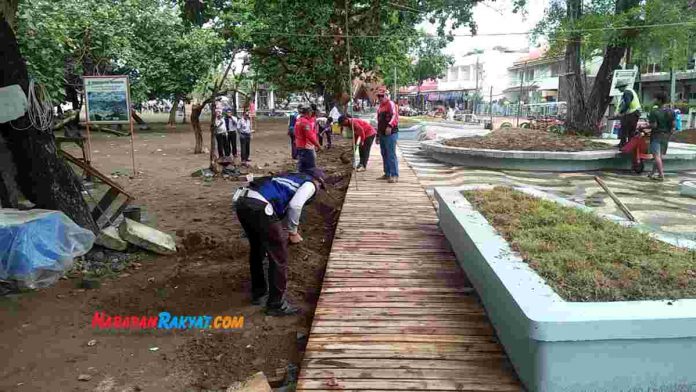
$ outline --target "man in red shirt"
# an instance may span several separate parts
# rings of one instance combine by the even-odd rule
[[[372,145],[376,136],[376,131],[368,122],[361,119],[352,118],[348,115],[341,115],[338,120],[339,124],[345,127],[352,127],[354,136],[355,143],[358,143],[358,139],[360,139],[359,153],[360,153],[360,162],[356,170],[360,172],[365,171],[367,166]]]
[[[380,87],[377,94],[380,103],[377,113],[377,129],[381,153],[383,159],[384,171],[384,175],[379,179],[386,179],[390,183],[398,182],[398,160],[396,154],[396,146],[398,138],[398,110],[396,104],[387,97],[388,92],[385,87]]]
[[[315,148],[320,151],[321,147],[315,130],[316,122],[311,115],[309,106],[301,105],[297,108],[300,116],[295,125],[295,144],[297,149],[298,163],[298,172],[308,172],[312,170],[316,167],[316,155]]]

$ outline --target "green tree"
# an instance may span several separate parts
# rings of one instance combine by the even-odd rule
[[[421,36],[416,28],[419,23],[427,21],[437,24],[439,37],[446,37],[454,29],[466,24],[475,32],[475,25],[472,19],[472,9],[480,0],[452,1],[427,1],[407,0],[377,2],[373,1],[311,0],[300,2],[288,0],[281,0],[272,2],[257,2],[255,9],[257,24],[254,33],[254,47],[252,51],[252,67],[263,79],[290,91],[313,90],[317,93],[337,99],[348,91],[349,81],[357,77],[369,82],[381,80],[389,81],[396,67],[398,80],[412,79],[409,54],[421,44]],[[346,56],[350,42],[350,59]]]
[[[82,185],[68,166],[57,154],[53,133],[36,128],[26,114],[11,124],[7,123],[0,124],[0,143],[6,144],[11,163],[0,166],[0,198],[4,206],[16,207],[16,195],[20,192],[40,208],[64,211],[71,219],[81,226],[96,232],[97,227],[81,194]],[[0,56],[3,60],[0,64],[0,86],[19,85],[26,94],[29,87],[29,75],[12,23],[16,20],[18,3],[14,2],[11,6],[0,9]]]
[[[551,41],[551,53],[565,53],[565,76],[561,78],[560,89],[568,104],[567,123],[570,129],[583,133],[594,133],[611,100],[609,95],[613,71],[619,68],[623,60],[628,66],[643,61],[667,63],[671,67],[687,63],[688,43],[695,38],[696,22],[694,10],[689,8],[689,0],[556,0],[548,7],[545,19],[540,22],[535,31],[537,36],[546,36]],[[596,56],[601,56],[603,61],[591,87],[587,84],[587,76],[582,63]],[[678,25],[659,27],[667,23]]]
[[[214,125],[213,117],[216,109],[216,99],[230,92],[224,89],[229,77],[236,81],[242,80],[245,74],[244,70],[248,65],[248,61],[242,60],[241,66],[239,66],[238,58],[247,59],[246,54],[254,45],[251,34],[256,26],[256,19],[253,14],[254,8],[254,0],[228,2],[224,1],[205,2],[198,0],[176,0],[186,21],[197,26],[207,26],[215,32],[225,42],[222,54],[223,64],[221,68],[222,72],[215,73],[208,83],[204,83],[202,104],[193,106],[191,116],[191,124],[194,131],[196,144],[193,152],[198,153],[202,152],[202,131],[200,127],[200,116],[204,107],[209,104],[211,113],[210,136],[210,168],[215,171],[219,169],[215,162],[214,149],[211,147],[215,144]]]

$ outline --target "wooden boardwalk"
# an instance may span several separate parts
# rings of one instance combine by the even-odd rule
[[[305,354],[297,387],[298,391],[338,390],[349,391],[390,391],[413,390],[458,391],[522,391],[521,387],[468,280],[459,267],[446,239],[437,226],[438,219],[432,204],[412,170],[400,158],[400,180],[396,185],[377,179],[382,173],[382,162],[378,146],[373,148],[368,171],[357,174],[358,186],[356,190],[354,175],[343,206]]]

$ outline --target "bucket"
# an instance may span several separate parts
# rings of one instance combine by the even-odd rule
[[[341,134],[341,127],[339,124],[335,123],[331,125],[332,132],[334,135],[338,135]]]
[[[141,222],[141,208],[138,206],[131,205],[125,208],[123,213],[124,217],[132,220],[137,222]]]

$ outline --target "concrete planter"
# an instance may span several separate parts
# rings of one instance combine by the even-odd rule
[[[681,195],[695,197],[696,199],[696,181],[684,181],[680,183],[680,191]]]
[[[696,300],[603,302],[568,302],[559,297],[509,246],[480,213],[475,210],[462,194],[463,190],[492,188],[486,185],[454,188],[436,188],[435,193],[439,206],[440,225],[454,249],[460,264],[477,290],[502,343],[521,379],[530,391],[696,391]],[[530,188],[515,188],[531,195],[555,201],[564,205],[589,210],[585,207]],[[696,249],[696,242],[655,235],[659,239],[677,246]],[[606,219],[644,231],[649,229],[607,214]]]
[[[627,155],[622,154],[616,149],[574,152],[496,150],[455,147],[445,145],[439,141],[421,141],[421,148],[434,159],[451,164],[461,166],[516,170],[534,170],[560,172],[588,171],[613,169],[628,170],[632,168],[631,158]],[[672,171],[691,170],[696,169],[696,150],[693,146],[676,143],[671,143],[669,152],[664,158],[666,171]],[[645,161],[645,170],[650,170],[652,166],[652,161]]]

